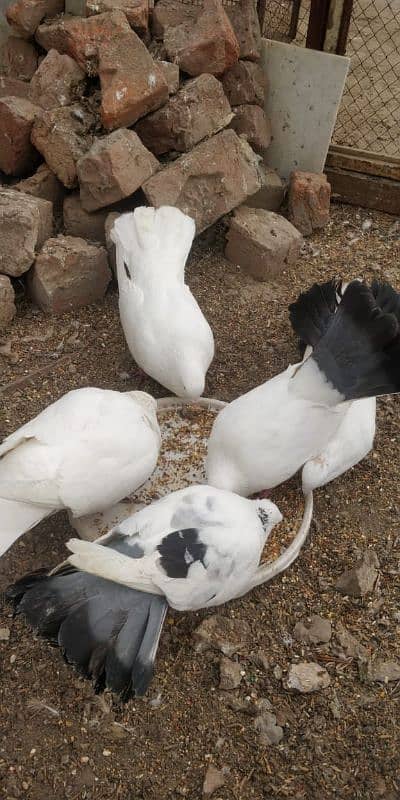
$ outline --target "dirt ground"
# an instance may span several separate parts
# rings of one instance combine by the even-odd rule
[[[315,513],[310,537],[298,561],[284,576],[219,610],[222,615],[243,623],[243,644],[238,657],[243,673],[240,687],[230,692],[219,689],[219,652],[211,651],[201,655],[194,650],[193,633],[202,619],[213,612],[169,615],[158,654],[156,675],[147,697],[122,706],[107,695],[95,697],[91,686],[64,663],[58,650],[35,638],[21,619],[12,619],[9,607],[3,609],[0,626],[11,630],[0,643],[0,780],[4,799],[160,800],[201,797],[204,777],[210,762],[224,772],[225,785],[213,794],[221,800],[304,800],[375,800],[400,798],[400,681],[377,683],[368,678],[368,665],[337,650],[337,634],[342,624],[366,649],[367,659],[400,662],[399,400],[391,398],[379,400],[376,448],[361,464],[315,495]],[[190,260],[188,280],[214,330],[218,350],[208,378],[206,395],[229,400],[263,381],[297,358],[296,342],[289,326],[287,306],[303,286],[334,276],[389,279],[400,290],[400,225],[385,215],[336,206],[329,227],[309,243],[299,264],[278,283],[257,284],[223,259],[217,243],[199,242]],[[118,389],[141,388],[160,396],[166,393],[149,379],[142,379],[126,351],[118,320],[116,289],[110,290],[104,303],[57,319],[46,318],[26,303],[21,292],[16,322],[1,341],[0,439],[69,389],[89,385]],[[26,571],[54,565],[66,555],[63,544],[72,533],[65,516],[61,514],[45,522],[17,543],[0,562],[0,590]],[[381,565],[374,591],[360,599],[346,597],[334,590],[335,579],[368,548],[375,549]],[[285,687],[286,670],[297,661],[315,661],[329,672],[331,686],[311,694],[290,693]],[[332,622],[332,641],[321,645],[306,645],[293,639],[294,625],[315,613]],[[254,721],[259,699],[269,700],[284,736],[278,745],[262,745]]]

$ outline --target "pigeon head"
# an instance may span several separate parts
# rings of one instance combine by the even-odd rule
[[[279,524],[283,519],[283,517],[277,506],[270,500],[262,499],[264,500],[258,500],[252,501],[256,504],[258,516],[262,524],[265,534],[269,535],[275,525]]]
[[[205,386],[205,377],[204,370],[192,359],[182,358],[178,374],[174,383],[175,385],[171,387],[176,394],[180,397],[193,400],[199,399],[203,394]]]

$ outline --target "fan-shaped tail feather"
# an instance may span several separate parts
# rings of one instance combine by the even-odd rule
[[[17,613],[23,614],[30,626],[43,636],[57,643],[63,651],[67,661],[75,666],[80,672],[93,680],[97,691],[107,687],[126,699],[132,695],[143,696],[153,676],[156,653],[168,605],[164,598],[127,588],[109,581],[67,567],[54,575],[33,574],[23,578],[7,590],[6,598],[13,603]]]

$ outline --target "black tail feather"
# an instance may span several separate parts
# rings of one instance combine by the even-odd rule
[[[66,659],[83,675],[92,678],[97,692],[107,687],[119,694],[123,699],[144,694],[152,678],[158,643],[168,605],[164,598],[124,587],[107,580],[68,568],[66,572],[50,576],[43,574],[29,575],[8,588],[6,598],[14,604],[16,612],[24,615],[28,623],[38,632],[59,645]]]
[[[399,306],[400,296],[387,284],[373,284],[372,289],[358,281],[349,284],[337,310],[325,334],[314,349],[312,357],[328,380],[346,400],[351,400],[400,392],[400,321]]]
[[[314,284],[308,291],[301,293],[296,301],[289,306],[289,314],[292,327],[300,341],[300,346],[303,351],[307,345],[315,347],[323,336],[330,324],[341,298],[341,281],[331,280],[323,284]]]

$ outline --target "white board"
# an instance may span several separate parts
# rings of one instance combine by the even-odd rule
[[[350,62],[349,58],[295,46],[289,44],[263,39],[263,67],[267,75],[269,88],[267,94],[265,109],[271,123],[272,141],[265,153],[265,160],[268,166],[274,168],[283,179],[287,180],[294,169],[319,173],[323,170]]]

